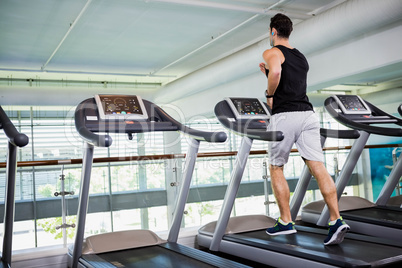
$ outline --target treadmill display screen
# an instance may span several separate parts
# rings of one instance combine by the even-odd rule
[[[334,95],[333,97],[336,101],[344,114],[367,114],[367,115],[371,114],[371,110],[370,109],[367,105],[359,96],[355,95]]]
[[[143,102],[140,96],[130,95],[95,95],[95,98],[99,113],[100,119],[111,119],[134,120],[144,120],[149,119]]]
[[[250,118],[255,119],[269,119],[270,115],[270,114],[263,102],[256,98],[226,98],[226,100],[233,112],[237,120],[238,119],[246,119]]]

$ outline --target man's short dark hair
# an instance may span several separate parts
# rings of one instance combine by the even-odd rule
[[[293,29],[293,24],[289,17],[281,13],[277,13],[273,18],[272,16],[270,24],[271,32],[273,28],[275,28],[279,37],[285,38],[289,38],[290,35]]]

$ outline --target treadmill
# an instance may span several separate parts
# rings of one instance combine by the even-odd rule
[[[346,234],[344,241],[340,245],[324,246],[323,242],[328,233],[327,229],[296,225],[297,233],[290,235],[270,236],[264,231],[275,224],[276,220],[264,215],[257,215],[230,217],[231,212],[246,164],[249,153],[254,139],[272,141],[278,141],[283,139],[283,133],[266,131],[269,120],[269,107],[257,99],[251,98],[228,98],[215,105],[215,113],[219,121],[227,128],[243,137],[236,159],[235,165],[231,175],[231,179],[226,192],[218,221],[206,224],[199,230],[197,239],[200,246],[208,248],[212,252],[219,252],[252,260],[259,263],[276,267],[292,267],[296,265],[302,267],[384,267],[390,265],[402,265],[402,241],[393,241],[350,233]],[[307,172],[303,172],[302,176],[312,176]],[[327,131],[327,134],[332,135],[336,131]],[[265,119],[260,115],[265,113]]]
[[[397,195],[390,198],[387,203],[387,206],[394,206],[402,208],[402,202],[401,185],[399,184],[396,185],[399,186],[397,190]],[[398,158],[396,151],[394,155],[393,153],[393,160],[394,164],[393,167],[394,167],[398,159]],[[402,116],[402,104],[400,104],[397,109],[400,116]],[[399,156],[399,159],[402,155],[401,153]]]
[[[351,149],[340,174],[336,182],[337,191],[341,215],[351,227],[351,231],[374,236],[401,241],[402,233],[402,209],[397,207],[386,206],[387,203],[402,175],[402,157],[397,161],[381,191],[375,203],[369,201],[360,197],[350,196],[346,196],[340,197],[346,186],[371,133],[372,134],[387,136],[402,137],[402,121],[401,119],[388,114],[356,95],[334,95],[325,100],[325,109],[340,123],[355,130],[360,130],[360,136],[353,145]],[[329,212],[323,200],[319,200],[306,205],[302,210],[302,220],[306,222],[315,223],[320,226],[326,226],[329,219]]]
[[[75,113],[75,124],[78,132],[85,142],[79,201],[76,236],[73,248],[69,248],[69,267],[205,267],[247,267],[247,266],[192,248],[177,244],[178,235],[182,221],[182,217],[190,186],[192,175],[199,146],[201,141],[212,142],[224,142],[228,138],[225,132],[206,132],[186,127],[174,119],[159,107],[150,101],[144,100],[139,96],[131,95],[95,95],[95,97],[84,100],[77,107]],[[180,190],[176,204],[172,225],[169,232],[167,241],[160,238],[154,232],[147,230],[131,230],[100,234],[89,237],[84,240],[85,223],[89,198],[89,189],[94,147],[108,147],[112,145],[112,140],[108,133],[126,134],[130,140],[133,134],[153,131],[178,131],[190,136],[188,149]]]
[[[17,166],[17,147],[23,147],[27,145],[30,139],[24,134],[18,132],[0,105],[0,127],[4,132],[8,140],[8,147],[6,167],[6,180],[4,208],[4,216],[3,221],[4,225],[3,240],[3,251],[1,256],[0,267],[11,267],[12,255],[12,246],[13,226],[14,220],[15,198],[15,189]]]

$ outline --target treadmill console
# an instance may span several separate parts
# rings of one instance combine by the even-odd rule
[[[367,131],[372,131],[374,130],[365,129],[363,125],[378,124],[387,124],[391,123],[393,124],[402,125],[400,121],[396,118],[379,109],[375,106],[368,102],[366,102],[357,95],[333,95],[326,100],[326,108],[331,114],[334,118],[338,118],[342,121],[341,123],[345,124],[350,127]],[[379,133],[376,134],[382,133],[379,128]]]
[[[234,115],[235,115],[236,120],[245,119],[259,119],[268,120],[270,117],[270,113],[266,107],[263,102],[256,98],[235,98],[229,97],[231,98],[225,98]]]
[[[148,119],[148,115],[143,102],[140,96],[132,95],[95,95],[95,99],[98,110],[99,116],[102,120],[112,119],[119,120],[128,120],[143,121]]]
[[[370,115],[371,111],[367,104],[358,96],[356,95],[334,95],[331,97],[333,97],[344,114],[359,115]]]

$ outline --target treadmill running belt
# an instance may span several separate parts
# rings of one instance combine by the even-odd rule
[[[232,241],[238,243],[278,252],[319,262],[345,267],[354,267],[381,266],[397,262],[402,264],[402,244],[397,246],[393,246],[375,243],[368,243],[364,241],[353,239],[353,237],[362,237],[354,234],[347,234],[345,239],[340,245],[324,246],[323,241],[327,235],[327,230],[316,230],[307,227],[295,226],[298,231],[296,234],[289,235],[269,236],[262,230],[237,234],[225,235],[224,240]]]
[[[178,254],[165,248],[158,246],[153,246],[147,247],[105,253],[94,255],[86,255],[82,258],[93,266],[98,267],[103,264],[106,267],[116,267],[139,268],[148,267],[173,268],[196,267],[212,267],[209,265],[181,254]]]
[[[84,262],[86,262],[95,267],[110,268],[115,267],[136,268],[151,267],[166,268],[211,267],[229,268],[238,267],[247,268],[248,266],[215,256],[202,251],[175,243],[168,243],[161,244],[159,245],[139,248],[103,253],[94,255],[94,254],[83,255],[82,258]]]
[[[381,224],[381,226],[385,226],[393,228],[402,229],[402,210],[397,208],[375,207],[368,207],[370,208],[347,210],[349,211],[342,211],[341,214],[345,219],[349,219],[353,220],[364,221],[368,223],[377,224]]]

